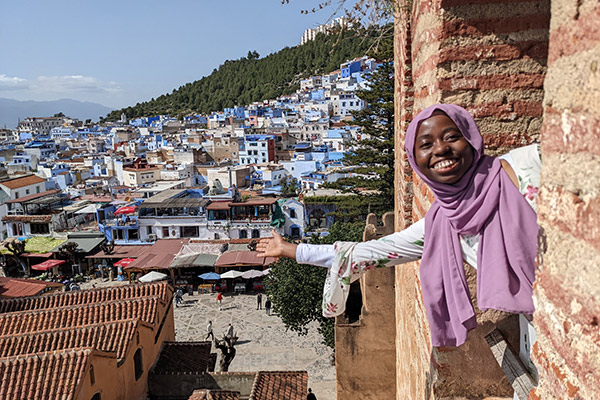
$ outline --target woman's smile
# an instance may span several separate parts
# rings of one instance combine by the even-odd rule
[[[450,184],[458,182],[470,168],[473,161],[473,150],[456,125],[447,115],[438,113],[425,120],[421,123],[417,132],[414,152],[416,164],[421,172],[429,179],[436,182]]]

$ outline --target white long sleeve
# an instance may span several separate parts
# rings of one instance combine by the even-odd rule
[[[309,264],[328,268],[332,265],[335,253],[333,245],[321,245],[299,244],[296,250],[296,261],[301,264]]]
[[[357,261],[376,260],[385,259],[389,260],[387,265],[394,265],[416,260],[421,257],[423,248],[424,226],[424,220],[421,220],[402,231],[394,233],[378,239],[356,244]],[[328,268],[332,265],[335,254],[334,245],[321,245],[299,244],[296,251],[296,259],[298,263],[305,264],[309,264]]]

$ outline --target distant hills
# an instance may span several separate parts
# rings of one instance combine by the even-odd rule
[[[52,101],[21,101],[10,99],[0,98],[0,128],[9,128],[13,129],[17,126],[19,118],[22,120],[28,117],[48,117],[61,112],[66,116],[84,121],[89,118],[96,122],[102,117],[114,109],[100,104],[89,102],[84,102],[68,99],[63,99]]]
[[[312,75],[326,73],[339,69],[340,64],[350,59],[365,55],[374,43],[377,33],[369,30],[353,31],[346,30],[342,32],[328,35],[320,34],[314,40],[298,46],[285,48],[262,58],[254,51],[249,51],[247,56],[236,60],[227,60],[209,75],[175,89],[169,94],[119,110],[112,111],[105,119],[112,121],[119,119],[123,112],[130,118],[163,114],[179,117],[192,113],[208,114],[213,111],[220,111],[227,107],[242,106],[258,101],[275,98],[282,95],[292,93],[299,88],[300,80]]]

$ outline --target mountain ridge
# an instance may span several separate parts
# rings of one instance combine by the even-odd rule
[[[181,86],[169,93],[135,105],[112,111],[105,119],[109,121],[116,121],[124,112],[129,119],[139,117],[166,114],[180,118],[184,115],[195,114],[208,114],[214,111],[221,111],[226,107],[243,106],[258,101],[273,99],[279,96],[293,93],[299,86],[299,80],[317,74],[328,73],[339,68],[340,64],[346,61],[366,54],[378,37],[378,29],[345,30],[327,35],[319,33],[316,38],[302,45],[287,47],[261,58],[255,51],[249,51],[248,56],[235,60],[226,60],[210,74],[199,79]]]
[[[4,127],[13,129],[17,126],[19,119],[22,120],[28,117],[48,117],[61,112],[66,116],[84,121],[90,119],[97,122],[104,115],[115,109],[101,104],[87,101],[81,101],[65,98],[56,100],[46,101],[24,100],[24,101],[7,98],[0,98],[0,128]]]

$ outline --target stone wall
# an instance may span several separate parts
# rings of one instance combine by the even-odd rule
[[[600,360],[600,334],[598,323],[600,312],[600,199],[600,13],[600,5],[597,0],[552,0],[549,50],[547,75],[544,85],[544,120],[542,128],[542,185],[539,196],[539,223],[544,232],[541,236],[538,271],[534,293],[537,310],[533,318],[539,339],[533,351],[540,378],[539,386],[531,397],[535,399],[598,399]]]
[[[335,332],[336,352],[336,390],[338,399],[351,400],[369,400],[394,399],[396,391],[396,357],[395,334],[396,329],[394,303],[394,268],[382,268],[365,273],[360,280],[360,302],[361,306],[359,320],[349,323],[346,314],[336,318]],[[394,225],[394,213],[386,213],[383,217],[383,226],[379,226],[376,215],[368,214],[363,240],[367,241],[392,233]],[[351,288],[348,306],[353,302],[352,296],[356,295]]]

